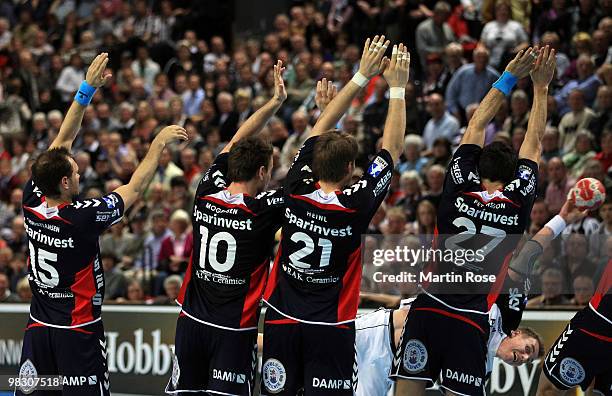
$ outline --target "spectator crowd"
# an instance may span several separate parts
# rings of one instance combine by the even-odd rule
[[[406,90],[407,122],[404,154],[396,166],[389,194],[370,225],[370,233],[405,238],[424,243],[432,237],[447,165],[473,112],[511,58],[529,45],[549,45],[557,51],[557,73],[549,90],[548,113],[536,201],[530,217],[529,234],[534,234],[559,211],[576,179],[593,176],[612,189],[612,1],[608,0],[337,0],[285,1],[286,11],[271,18],[269,26],[257,34],[244,34],[237,25],[233,35],[218,34],[193,17],[207,12],[198,1],[140,0],[9,0],[0,2],[0,302],[30,301],[31,295],[26,275],[28,246],[23,222],[21,202],[23,185],[29,178],[31,161],[52,142],[90,61],[100,52],[109,52],[111,81],[98,91],[87,111],[73,152],[79,168],[82,197],[98,197],[127,182],[146,152],[149,142],[164,125],[177,124],[188,130],[190,141],[165,149],[154,178],[142,200],[100,240],[108,303],[172,304],[178,294],[193,245],[190,219],[193,195],[197,183],[238,127],[273,95],[273,65],[278,58],[284,62],[288,100],[262,132],[274,145],[274,165],[270,189],[280,185],[297,151],[307,137],[319,113],[314,102],[316,81],[327,77],[340,89],[356,73],[364,40],[382,32],[393,42],[407,42],[412,55],[411,77]],[[612,253],[612,200],[569,229],[539,258],[530,307],[586,305]],[[359,139],[358,166],[362,170],[379,146],[388,104],[388,88],[382,78],[374,78],[353,103],[339,126]],[[502,140],[518,150],[525,135],[531,104],[531,79],[525,78],[519,82],[486,131],[486,143]],[[398,295],[397,286],[372,283],[372,265],[365,260],[363,291]],[[209,12],[228,13],[227,9],[218,6]],[[211,17],[231,21],[231,15],[223,14]],[[366,251],[378,242],[366,239]]]

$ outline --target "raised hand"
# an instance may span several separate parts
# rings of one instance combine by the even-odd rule
[[[287,93],[285,88],[284,81],[282,75],[285,69],[282,65],[282,61],[278,60],[274,67],[274,94],[273,98],[282,103],[287,99]]]
[[[535,48],[530,47],[526,50],[522,50],[518,52],[514,59],[508,64],[505,70],[509,72],[513,75],[519,79],[527,76],[531,71],[535,65],[539,52],[537,45]]]
[[[86,82],[93,87],[98,88],[104,85],[110,79],[111,75],[110,73],[106,73],[105,69],[108,62],[108,53],[101,53],[93,60],[88,69],[86,75]]]
[[[405,88],[409,77],[410,55],[407,49],[408,48],[401,43],[398,45],[400,46],[394,45],[391,59],[383,74],[383,76],[387,82],[390,88],[398,87],[401,88]]]
[[[328,81],[324,78],[317,82],[315,100],[316,105],[320,110],[322,112],[336,95],[337,93],[337,89],[335,85],[333,85],[332,81]]]
[[[539,88],[546,87],[550,84],[554,75],[556,68],[556,57],[555,50],[546,46],[540,53],[536,61],[535,67],[533,69],[530,73],[534,86]]]
[[[385,66],[388,62],[388,59],[384,58],[384,54],[390,42],[389,40],[385,40],[385,35],[380,36],[376,35],[373,40],[367,39],[365,43],[359,67],[359,71],[361,74],[369,79],[382,72]]]
[[[568,199],[563,206],[560,211],[559,215],[565,220],[566,224],[572,224],[577,222],[581,220],[587,216],[589,211],[585,210],[581,211],[575,207],[575,203],[572,199]]]
[[[155,138],[155,140],[165,145],[175,140],[180,140],[184,141],[188,140],[188,135],[185,129],[177,125],[171,125],[162,129]]]

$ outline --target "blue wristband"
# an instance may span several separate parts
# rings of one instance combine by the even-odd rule
[[[508,71],[504,71],[502,75],[499,78],[492,86],[502,92],[504,95],[509,96],[511,91],[515,85],[517,81],[517,77],[516,77]]]
[[[88,106],[90,103],[96,91],[96,88],[90,85],[84,80],[83,80],[76,94],[75,95],[74,100],[78,103],[84,106]]]

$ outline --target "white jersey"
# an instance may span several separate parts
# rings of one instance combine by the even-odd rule
[[[396,350],[394,333],[393,316],[394,310],[379,308],[378,310],[357,317],[355,322],[356,332],[356,343],[358,370],[358,379],[356,396],[384,396],[389,393],[394,382],[389,377],[392,366],[392,361]],[[414,298],[410,298],[401,300],[399,309],[409,310]]]
[[[488,343],[488,348],[486,364],[486,375],[488,376],[492,371],[494,361],[499,347],[503,339],[507,337],[503,330],[502,325],[503,322],[501,312],[497,304],[493,304],[489,312],[490,333]]]
[[[357,317],[355,322],[356,332],[356,355],[358,366],[358,378],[356,396],[386,396],[394,382],[388,378],[390,372],[395,349],[393,333],[393,325],[392,310],[381,308],[375,311]]]

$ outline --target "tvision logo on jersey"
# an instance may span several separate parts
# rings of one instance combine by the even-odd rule
[[[428,358],[428,354],[426,349],[424,345],[420,340],[412,339],[407,342],[406,348],[404,352],[403,359],[403,363],[404,367],[408,372],[412,373],[416,373],[422,371],[425,367],[427,363]]]
[[[264,385],[267,390],[272,393],[277,393],[283,390],[286,380],[286,371],[283,365],[279,360],[275,359],[268,359],[264,364],[262,370]]]
[[[560,375],[562,379],[566,384],[570,386],[574,386],[579,384],[583,382],[585,378],[585,370],[579,362],[574,359],[570,358],[566,358],[561,361],[560,366]]]
[[[379,157],[376,157],[373,162],[370,166],[368,170],[368,173],[373,177],[377,177],[388,165],[388,163],[383,159]]]

